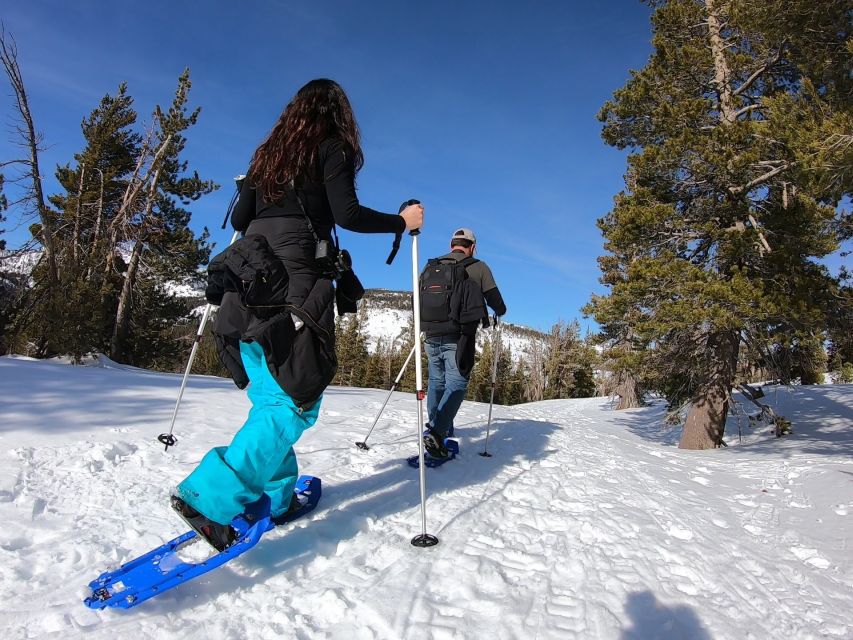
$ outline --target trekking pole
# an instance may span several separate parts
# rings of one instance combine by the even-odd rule
[[[487,446],[489,438],[496,383],[498,358],[499,358],[500,340],[500,332],[498,316],[494,315],[493,320],[492,351],[493,361],[491,383],[491,390],[487,426],[487,432],[483,451],[479,455],[483,457],[492,457],[492,454],[487,452]]]
[[[357,447],[365,451],[369,450],[367,443],[367,441],[381,416],[386,406],[402,377],[418,345],[416,344],[412,349],[409,354],[392,385],[386,398],[370,429],[365,437],[364,441],[355,443]]]
[[[174,426],[182,398],[197,350],[202,338],[204,330],[214,305],[208,303],[205,307],[184,374],[176,403],[171,420],[169,433],[163,433],[158,436],[158,441],[165,445],[164,451],[168,451],[168,447],[176,445],[177,441],[173,434]],[[223,228],[237,200],[241,186],[245,176],[241,175],[234,179],[237,185],[237,192],[230,202],[223,225]],[[229,243],[229,246],[237,240],[240,234],[240,231],[235,231]]]
[[[414,318],[415,348],[417,352],[415,360],[416,368],[416,392],[418,412],[417,417],[417,434],[419,446],[419,469],[421,505],[422,533],[411,540],[411,544],[417,547],[430,547],[439,543],[438,538],[426,532],[426,496],[425,473],[425,452],[423,438],[423,402],[425,395],[423,388],[423,381],[420,345],[420,302],[419,279],[418,237],[420,232],[417,228],[409,232],[412,237],[413,314]],[[410,201],[410,205],[418,202]]]

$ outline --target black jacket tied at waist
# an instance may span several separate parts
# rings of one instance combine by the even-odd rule
[[[221,304],[212,328],[220,357],[237,385],[243,389],[248,383],[239,350],[240,341],[258,343],[263,349],[270,372],[280,386],[302,410],[307,409],[317,400],[334,377],[337,367],[334,342],[334,287],[332,281],[312,273],[308,264],[300,260],[302,253],[299,242],[284,243],[294,251],[285,251],[290,257],[284,261],[273,250],[265,235],[249,233],[211,261],[211,282],[222,282],[221,291],[212,285],[207,289],[208,301]]]

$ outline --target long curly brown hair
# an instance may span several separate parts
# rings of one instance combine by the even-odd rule
[[[317,164],[317,156],[320,144],[330,137],[341,138],[353,159],[355,172],[360,171],[364,161],[360,143],[360,131],[347,96],[341,87],[331,79],[313,79],[302,87],[283,111],[277,122],[265,140],[256,149],[249,168],[251,182],[265,202],[275,202],[281,198],[292,180],[298,187],[306,181],[320,181]]]

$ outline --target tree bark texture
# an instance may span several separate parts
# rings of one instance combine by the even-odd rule
[[[119,300],[111,343],[111,358],[118,361],[123,355],[130,322],[130,305],[133,288],[135,284],[142,252],[144,248],[144,240],[146,224],[152,213],[159,183],[160,169],[154,171],[149,188],[145,210],[134,245]]]
[[[615,392],[619,397],[619,402],[615,410],[620,410],[640,407],[641,403],[637,393],[636,378],[628,371],[620,371],[618,375],[618,382]]]
[[[78,188],[73,231],[72,248],[72,256],[75,267],[77,266],[81,224],[82,201],[85,171],[85,164],[80,165],[80,174]]]
[[[707,378],[694,395],[685,424],[679,447],[685,449],[706,449],[719,447],[722,442],[732,386],[735,380],[740,337],[738,332],[729,330],[712,333],[708,337],[706,346],[708,362]]]
[[[113,332],[111,339],[110,352],[111,359],[121,362],[124,356],[125,347],[130,321],[131,302],[133,287],[138,270],[142,252],[144,246],[141,238],[135,241],[119,300]]]
[[[719,0],[705,0],[706,7],[708,15],[707,22],[709,30],[709,36],[714,68],[714,81],[719,97],[719,105],[722,121],[727,124],[735,122],[737,118],[737,109],[735,105],[735,97],[731,83],[731,74],[725,56],[725,43],[722,35],[722,31],[724,22],[720,13]]]

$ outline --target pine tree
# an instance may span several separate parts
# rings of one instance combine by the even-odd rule
[[[373,388],[380,389],[385,387],[385,377],[386,375],[385,366],[387,362],[387,358],[381,339],[372,354],[368,352],[364,369],[364,373],[359,385],[366,388]],[[388,385],[390,388],[390,381]]]
[[[411,352],[414,345],[414,317],[410,316],[406,327],[401,327],[397,337],[392,343],[392,355],[390,369],[392,377],[396,378]],[[415,358],[413,355],[398,386],[398,390],[412,392],[416,390],[416,369]],[[428,384],[428,370],[426,354],[421,341],[421,354],[423,370],[423,386],[425,391]],[[394,345],[398,345],[396,349],[393,349]]]
[[[466,399],[479,402],[489,402],[491,386],[491,374],[494,361],[491,341],[487,340],[483,344],[470,375],[466,395]]]
[[[363,382],[368,360],[367,339],[363,329],[366,319],[367,305],[362,305],[357,314],[346,317],[340,316],[336,322],[336,349],[338,361],[338,369],[333,384],[358,387],[365,386]]]
[[[133,101],[122,83],[115,95],[105,95],[99,104],[81,124],[85,145],[82,151],[74,155],[76,166],[66,165],[57,167],[56,176],[65,193],[52,195],[49,200],[57,212],[56,242],[59,286],[62,292],[61,299],[52,305],[54,314],[42,305],[36,307],[31,317],[22,327],[30,335],[47,336],[52,351],[71,355],[79,360],[87,351],[107,351],[121,281],[117,274],[104,272],[108,254],[117,249],[104,243],[104,230],[110,225],[134,167],[139,150],[140,136],[131,129],[138,117],[132,106]]]
[[[828,271],[813,260],[837,249],[840,228],[834,209],[850,183],[843,169],[831,180],[813,176],[811,154],[815,145],[824,145],[824,162],[843,166],[843,152],[827,143],[834,135],[849,132],[850,77],[839,71],[849,64],[847,11],[844,2],[750,2],[746,0],[654,0],[652,57],[601,110],[605,140],[618,148],[631,148],[625,191],[617,196],[613,210],[599,221],[611,259],[601,263],[610,294],[592,299],[590,310],[605,324],[612,324],[620,312],[626,323],[620,337],[655,349],[654,358],[645,358],[658,382],[691,401],[680,447],[707,448],[720,444],[742,341],[757,356],[782,332],[820,332],[835,284]],[[812,132],[820,112],[824,126]],[[818,53],[831,63],[814,62]]]
[[[553,326],[547,340],[544,368],[545,387],[543,399],[559,399],[593,396],[594,390],[592,367],[592,360],[587,347],[580,339],[580,327],[576,320],[571,323],[560,321]]]
[[[527,385],[527,370],[523,358],[518,358],[514,361],[509,362],[509,376],[507,386],[507,390],[503,398],[502,404],[509,405],[513,405],[523,403],[527,401],[526,393]]]
[[[829,358],[840,366],[846,362],[853,362],[853,332],[851,328],[853,324],[853,286],[843,286],[839,292],[836,306],[830,310],[829,327],[828,333],[829,339]],[[846,270],[842,270],[842,278],[846,278]]]
[[[111,227],[112,246],[117,246],[119,238],[132,246],[118,301],[110,344],[110,357],[142,365],[149,363],[160,348],[170,348],[149,341],[137,342],[134,350],[129,349],[129,335],[132,322],[142,323],[147,314],[160,312],[159,321],[174,323],[180,316],[177,305],[162,302],[159,298],[169,297],[161,285],[167,280],[182,281],[196,277],[199,264],[206,263],[210,253],[207,228],[198,239],[189,228],[190,212],[182,207],[219,188],[215,183],[201,179],[196,171],[188,175],[188,162],[181,157],[186,144],[185,132],[196,123],[200,113],[200,106],[188,113],[187,106],[191,85],[188,69],[180,76],[173,102],[165,112],[158,105],[154,112],[155,127],[143,143],[143,150],[137,161],[134,178],[126,191]],[[132,295],[137,289],[149,292],[148,296],[140,296],[132,306]],[[167,336],[162,332],[156,334],[158,340]],[[145,307],[140,301],[149,301],[151,306]]]

